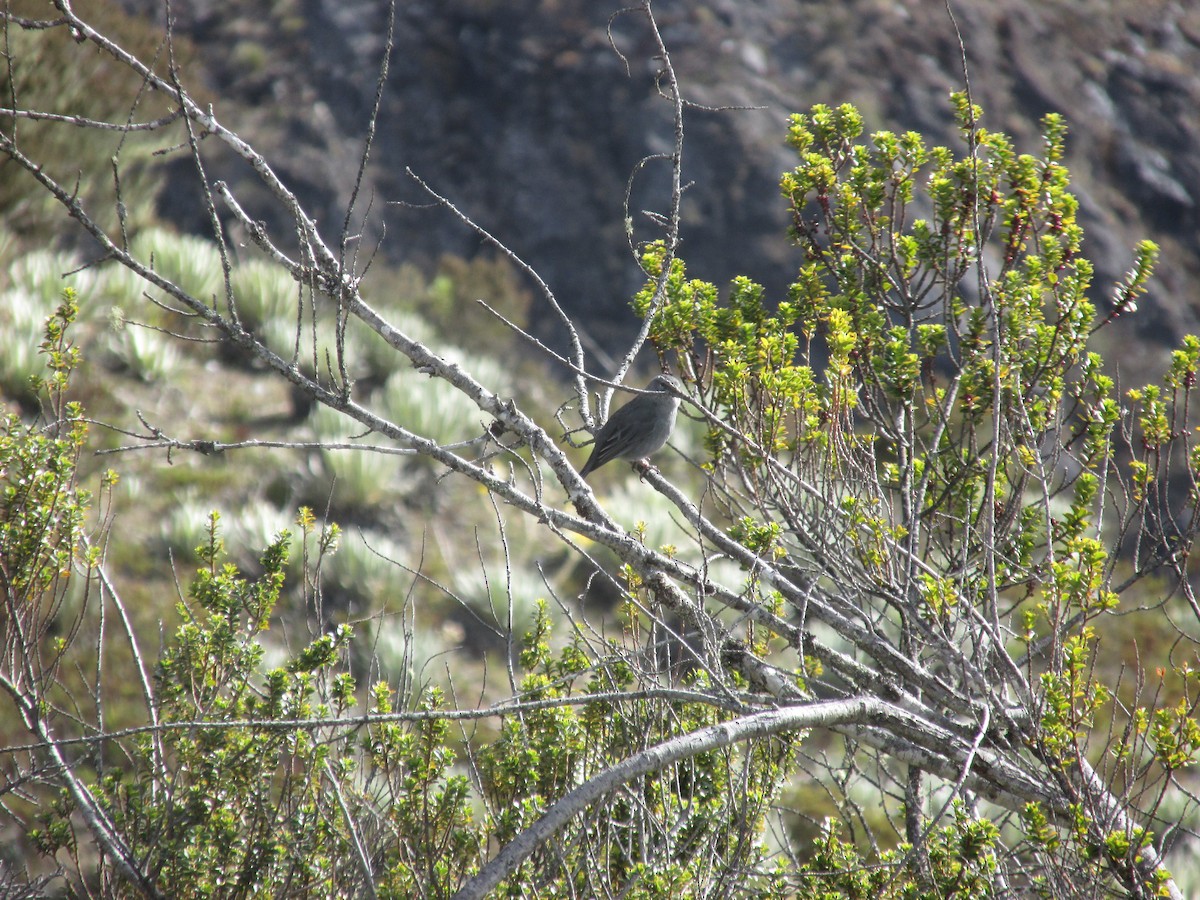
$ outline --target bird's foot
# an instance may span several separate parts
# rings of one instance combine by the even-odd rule
[[[635,469],[639,473],[640,479],[644,481],[645,477],[652,471],[657,471],[651,462],[645,458],[634,460],[632,464]]]

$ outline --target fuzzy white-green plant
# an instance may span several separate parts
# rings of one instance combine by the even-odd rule
[[[133,252],[138,258],[148,259],[155,272],[168,279],[192,295],[210,301],[224,296],[223,270],[218,249],[212,241],[202,238],[178,234],[162,229],[147,229],[136,236],[131,243]],[[154,315],[169,318],[170,314],[160,310]],[[142,304],[142,308],[158,311],[157,307]],[[157,321],[153,324],[177,324],[168,321],[164,323]],[[152,293],[159,294],[156,288]]]
[[[122,317],[126,315],[125,310],[136,308],[140,310],[145,306],[144,295],[156,296],[159,291],[131,270],[116,263],[106,263],[96,269],[96,280],[90,295],[90,303],[109,316],[118,315]],[[113,307],[120,312],[112,313]]]
[[[450,661],[449,654],[460,647],[463,635],[460,629],[432,619],[423,620],[410,614],[385,614],[376,615],[358,626],[362,636],[363,644],[373,664],[389,683],[397,686],[402,694],[411,702],[421,695],[429,685],[444,685],[449,679],[446,669]]]
[[[99,276],[94,268],[79,268],[80,263],[73,254],[43,250],[22,254],[8,264],[7,272],[8,286],[20,288],[35,298],[41,308],[45,310],[44,318],[52,314],[61,301],[61,294],[64,287],[72,287],[83,302],[93,296]],[[81,305],[77,323],[96,317],[96,310],[85,302]]]
[[[511,621],[511,636],[519,643],[522,636],[529,631],[536,617],[539,599],[545,597],[547,589],[541,574],[531,565],[514,565],[506,572],[502,561],[497,560],[482,564],[476,559],[473,563],[451,567],[451,587],[455,595],[476,612],[484,625],[503,634],[507,633]]]
[[[441,606],[426,602],[435,588],[397,562],[407,558],[408,551],[404,543],[377,529],[347,529],[342,532],[335,551],[320,561],[319,573],[324,608],[353,623],[356,633],[356,643],[378,674],[410,696],[412,683],[426,684],[429,680],[424,673],[430,659],[458,646],[463,638],[461,632],[446,628]]]
[[[374,374],[382,374],[408,367],[409,361],[398,353],[380,337],[357,321],[352,319],[347,330],[347,339],[353,339],[359,362]],[[430,323],[413,311],[395,310],[386,313],[388,321],[399,331],[411,339],[429,345],[439,339]]]
[[[411,477],[405,472],[408,456],[358,448],[336,449],[323,449],[311,462],[303,478],[308,484],[307,495],[315,497],[330,496],[337,507],[343,509],[350,507],[361,509],[373,508],[390,497],[401,496],[411,485]],[[316,407],[309,418],[308,425],[317,441],[344,444],[363,434],[361,428],[355,428],[352,421],[328,407]],[[362,443],[384,443],[368,436]]]
[[[176,554],[190,559],[198,548],[207,542],[209,516],[212,510],[211,503],[205,500],[198,488],[190,487],[178,491],[166,514],[160,521],[158,537],[169,550]]]
[[[11,397],[20,397],[29,394],[31,379],[45,373],[45,361],[39,351],[47,312],[39,297],[22,287],[15,287],[0,293],[0,394]]]
[[[424,375],[409,365],[396,370],[388,379],[379,395],[379,408],[382,415],[413,432],[442,444],[447,444],[479,437],[484,427],[480,411],[471,400],[447,382]],[[511,368],[490,357],[468,353],[452,346],[440,355],[458,364],[491,389],[503,395],[512,390]]]
[[[382,415],[420,436],[442,443],[452,443],[478,437],[483,429],[480,411],[470,400],[446,382],[429,378],[407,365],[392,374],[380,389],[366,401]],[[335,502],[343,509],[347,505],[363,508],[376,505],[397,494],[402,494],[412,485],[411,476],[406,476],[408,456],[353,449],[329,449],[321,451],[319,467],[314,467],[308,478],[317,494],[332,488]],[[308,424],[316,440],[331,443],[346,443],[363,434],[361,428],[338,411],[319,405],[310,414]],[[474,357],[456,350],[449,354],[488,384],[503,387],[509,383],[508,374],[500,363],[488,357]],[[415,317],[409,324],[418,330],[423,323]],[[381,443],[366,437],[363,443]]]
[[[175,374],[183,359],[178,341],[152,328],[136,323],[125,322],[113,317],[113,326],[106,342],[113,354],[133,376],[145,382],[158,382],[165,381]]]
[[[231,273],[230,280],[238,315],[244,327],[253,332],[267,322],[276,318],[295,326],[302,297],[299,286],[284,269],[261,260],[254,259],[237,265]]]
[[[8,264],[0,281],[0,393],[14,398],[28,394],[31,378],[45,375],[45,359],[39,350],[46,323],[61,303],[63,288],[72,287],[81,299],[80,314],[75,321],[82,322],[97,318],[97,306],[88,302],[98,278],[92,269],[79,270],[77,260],[70,254],[36,250],[8,260],[1,252],[0,259]],[[76,340],[87,340],[88,334],[81,330]]]
[[[406,594],[413,582],[414,576],[395,561],[407,559],[407,549],[401,542],[378,530],[343,529],[336,552],[322,562],[322,582],[329,596],[336,600],[339,595],[350,593],[360,612],[378,610],[396,611],[402,608]]]
[[[243,548],[250,552],[257,552],[267,547],[285,530],[289,533],[290,568],[298,570],[298,562],[301,552],[299,530],[295,525],[296,515],[294,510],[281,509],[261,499],[247,503],[235,514],[222,518],[222,530],[227,546]]]

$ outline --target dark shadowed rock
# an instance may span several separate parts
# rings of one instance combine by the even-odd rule
[[[629,61],[630,71],[610,46],[605,28],[618,5],[585,0],[414,0],[399,5],[391,73],[359,212],[372,203],[368,237],[386,220],[385,252],[393,259],[430,263],[442,254],[477,254],[482,242],[445,211],[432,208],[404,171],[409,166],[539,270],[567,307],[602,345],[614,346],[634,328],[627,301],[641,281],[626,239],[622,202],[627,180],[639,158],[670,149],[670,107],[656,95],[649,34],[637,14],[612,21],[613,40]],[[1069,158],[1088,236],[1085,250],[1097,265],[1096,298],[1102,307],[1114,281],[1130,266],[1132,243],[1147,236],[1163,244],[1164,260],[1138,320],[1141,337],[1159,344],[1198,327],[1200,250],[1196,201],[1200,190],[1200,9],[1185,3],[959,0],[953,6],[966,43],[973,96],[985,109],[985,126],[1012,133],[1021,151],[1038,152],[1038,118],[1050,110],[1062,113],[1070,124]],[[946,94],[964,84],[960,47],[942,3],[879,1],[659,3],[654,5],[688,99],[702,106],[743,108],[687,113],[683,253],[693,274],[721,282],[745,272],[781,293],[798,261],[781,237],[785,216],[775,183],[789,160],[781,141],[786,114],[820,103],[859,103],[870,129],[919,130],[938,143],[956,140]],[[386,18],[377,3],[330,0],[274,4],[269,17],[248,0],[175,6],[181,28],[200,44],[221,114],[260,146],[333,236],[342,226],[375,87]],[[649,165],[635,182],[631,209],[638,239],[655,236],[641,209],[662,210],[666,200],[666,165]],[[256,216],[277,216],[242,165],[225,158],[211,174],[234,181]],[[187,227],[202,228],[201,210],[174,190],[164,212]]]

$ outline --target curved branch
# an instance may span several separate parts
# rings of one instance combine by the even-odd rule
[[[520,834],[453,896],[453,900],[479,900],[519,867],[522,862],[574,816],[599,799],[640,776],[662,770],[680,761],[702,753],[767,736],[809,728],[856,723],[880,722],[908,715],[875,699],[852,699],[841,701],[829,701],[753,714],[707,727],[669,740],[629,757],[580,785],[552,805],[540,819]]]

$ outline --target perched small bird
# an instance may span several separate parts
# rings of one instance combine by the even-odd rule
[[[683,384],[674,375],[662,374],[651,380],[645,389],[648,393],[639,394],[611,415],[595,435],[593,451],[580,472],[582,478],[614,459],[640,460],[656,452],[665,445],[673,429],[681,396],[684,392]]]

